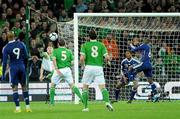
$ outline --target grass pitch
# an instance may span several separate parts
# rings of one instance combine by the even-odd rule
[[[1,102],[0,105],[0,119],[180,119],[180,101],[163,102],[155,103],[149,103],[142,101],[136,101],[131,104],[126,104],[126,102],[122,102],[116,103],[113,104],[115,111],[111,112],[108,111],[103,103],[90,103],[89,106],[90,111],[88,112],[83,112],[81,111],[83,107],[82,104],[77,105],[68,103],[64,104],[65,103],[57,103],[55,106],[51,107],[47,104],[44,104],[44,102],[31,102],[32,113],[27,113],[23,110],[25,109],[24,103],[21,102],[21,106],[22,112],[17,114],[13,112],[15,108],[13,103],[5,102]]]

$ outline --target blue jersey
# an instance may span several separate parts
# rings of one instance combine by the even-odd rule
[[[151,47],[147,44],[141,44],[140,46],[134,47],[131,43],[130,48],[131,46],[131,51],[137,52],[141,52],[141,63],[140,63],[132,68],[135,70],[136,70],[137,73],[143,71],[146,77],[152,77],[152,67],[150,59],[151,61]]]
[[[25,44],[23,42],[12,40],[14,41],[10,41],[3,49],[3,64],[7,64],[7,61],[9,57],[9,62],[10,66],[14,64],[24,64],[24,61],[27,60],[28,56],[27,50]]]
[[[126,77],[130,80],[134,80],[136,76],[136,72],[132,71],[127,71],[129,70],[129,66],[135,66],[141,62],[137,60],[133,58],[132,57],[129,61],[126,57],[121,63],[121,75],[125,76]]]
[[[136,52],[141,52],[141,60],[140,61],[144,63],[150,63],[151,57],[151,47],[147,44],[142,44],[139,46],[135,47],[131,45],[131,51]]]
[[[18,80],[24,81],[23,84],[25,81],[26,76],[25,67],[25,61],[27,61],[28,57],[28,55],[26,47],[24,43],[20,41],[18,41],[12,40],[14,41],[9,41],[7,45],[3,48],[3,75],[5,75],[6,68],[8,59],[9,61],[8,63],[10,67],[10,77],[11,83],[16,84],[17,86]],[[24,79],[21,79],[22,78]]]

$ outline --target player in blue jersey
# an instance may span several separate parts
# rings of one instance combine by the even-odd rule
[[[138,78],[136,76],[136,72],[132,70],[133,71],[129,71],[129,67],[132,66],[134,66],[140,63],[141,62],[137,60],[132,57],[132,55],[131,51],[127,50],[129,51],[126,51],[126,58],[122,60],[121,65],[121,73],[120,77],[117,77],[120,79],[117,85],[116,84],[115,95],[115,101],[116,103],[119,99],[120,88],[126,85],[131,81],[133,82],[133,87],[131,92],[130,97],[128,101],[128,103],[131,103],[134,98],[135,93],[136,94],[138,86]]]
[[[154,102],[158,101],[159,97],[158,95],[157,97],[158,92],[158,88],[157,87],[153,81],[152,71],[151,56],[151,48],[149,44],[150,39],[144,39],[143,43],[140,44],[139,40],[138,38],[134,38],[132,41],[133,44],[130,44],[131,51],[135,52],[139,52],[141,53],[141,57],[140,62],[138,65],[132,67],[131,66],[129,70],[136,71],[138,73],[142,71],[144,73],[145,77],[147,77],[149,83],[151,87],[153,96],[154,96],[153,99]],[[136,46],[138,47],[135,47]]]
[[[29,101],[29,97],[28,90],[26,84],[26,72],[25,63],[26,63],[28,59],[28,55],[26,47],[23,42],[19,41],[16,41],[14,38],[14,33],[12,32],[8,32],[7,36],[9,41],[7,45],[3,48],[3,71],[2,80],[5,80],[5,73],[7,65],[8,63],[10,68],[9,73],[10,74],[9,77],[13,92],[13,99],[15,103],[16,106],[15,113],[17,113],[21,112],[21,110],[19,102],[18,87],[18,83],[20,83],[22,87],[23,96],[26,104],[26,112],[31,112]]]

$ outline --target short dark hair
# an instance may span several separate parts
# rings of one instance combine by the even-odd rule
[[[59,47],[60,46],[65,46],[65,41],[61,39],[62,40],[58,40]]]
[[[91,38],[93,40],[97,38],[97,34],[95,30],[93,28],[89,33],[90,40]]]
[[[133,52],[132,51],[128,49],[128,50],[125,51],[128,52],[132,54]]]

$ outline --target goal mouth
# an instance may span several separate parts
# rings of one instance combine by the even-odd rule
[[[138,38],[141,42],[145,39],[149,39],[150,41],[152,56],[151,60],[153,65],[153,75],[154,81],[161,85],[162,90],[166,92],[170,92],[170,98],[175,99],[180,99],[180,91],[178,87],[180,87],[179,81],[180,73],[180,29],[180,13],[74,13],[74,37],[75,59],[75,73],[75,79],[77,85],[81,81],[82,77],[82,72],[79,68],[78,64],[79,58],[79,51],[82,43],[86,42],[89,38],[88,34],[91,29],[95,29],[97,33],[97,39],[100,41],[108,40],[114,42],[113,45],[110,43],[109,47],[112,45],[114,48],[109,48],[110,50],[109,52],[111,53],[114,65],[110,67],[104,65],[104,72],[106,80],[107,89],[109,90],[111,99],[114,100],[114,89],[117,82],[116,75],[120,74],[120,65],[121,61],[125,58],[125,52],[128,48],[129,44],[133,38]],[[139,86],[137,94],[135,97],[137,99],[147,99],[150,92],[147,81],[143,75],[140,75]],[[96,85],[92,84],[95,86],[91,86],[95,89],[90,89],[90,100],[97,100],[102,99],[100,92],[95,92],[98,90]],[[121,89],[121,99],[126,100],[129,98],[129,94],[131,90],[132,81],[129,85]],[[138,53],[135,57],[140,57]],[[167,88],[169,84],[171,88]]]

